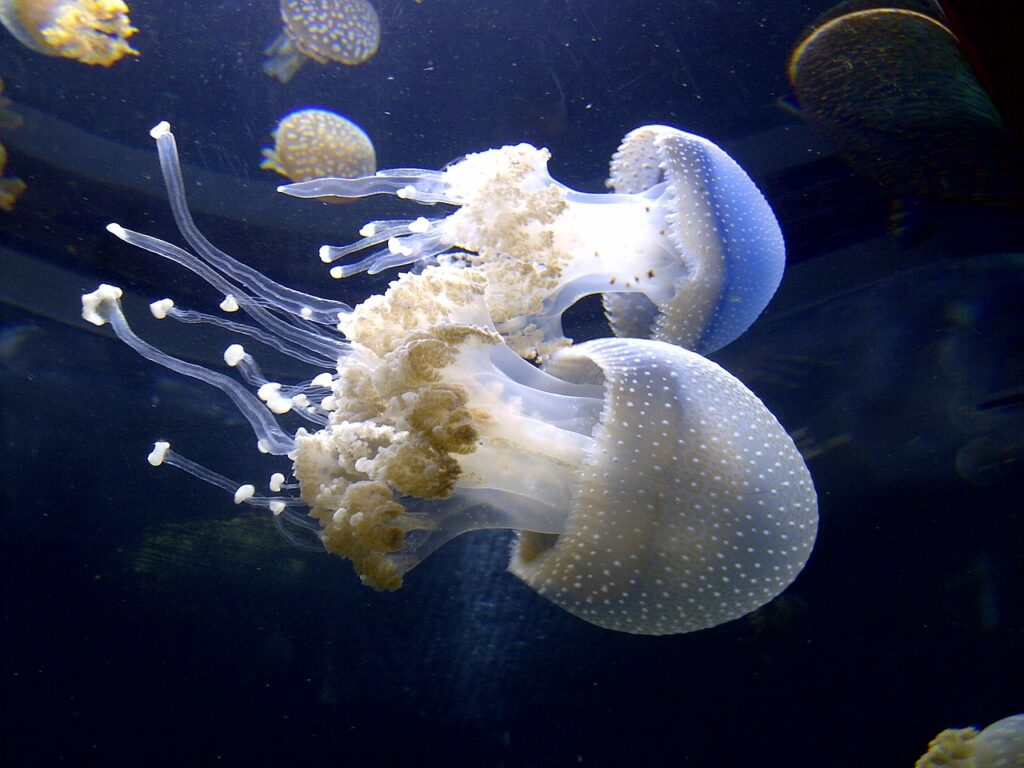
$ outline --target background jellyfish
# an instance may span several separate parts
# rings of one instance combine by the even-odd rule
[[[514,353],[495,330],[486,301],[487,276],[451,262],[399,277],[384,295],[371,297],[354,309],[280,286],[216,249],[198,232],[188,213],[173,138],[164,123],[154,130],[176,222],[195,253],[112,224],[113,235],[187,267],[229,297],[221,309],[248,313],[257,326],[177,308],[169,298],[151,304],[154,317],[216,324],[310,363],[320,372],[294,386],[267,380],[245,348],[232,344],[223,356],[256,395],[233,377],[172,357],[136,337],[120,309],[121,290],[107,284],[82,297],[83,319],[98,325],[110,324],[117,335],[145,358],[223,389],[252,425],[262,451],[291,458],[295,483],[276,472],[267,484],[271,495],[258,495],[254,484],[234,482],[171,452],[167,442],[157,441],[149,463],[170,463],[233,493],[235,502],[261,506],[317,534],[327,550],[350,560],[364,583],[379,589],[398,589],[402,576],[448,540],[472,529],[507,528],[523,532],[513,550],[510,570],[558,606],[602,627],[638,634],[666,634],[698,630],[740,617],[776,596],[795,578],[808,558],[817,532],[817,500],[810,474],[791,438],[755,395],[713,361],[661,341],[606,338],[557,351],[541,370]],[[306,424],[292,433],[277,420],[289,412]]]
[[[288,114],[279,123],[273,133],[274,147],[262,149],[264,158],[260,168],[273,170],[296,182],[329,176],[346,178],[364,176],[374,173],[376,169],[376,160],[374,147],[368,135],[351,121],[331,111],[320,109],[302,109]]]
[[[24,191],[26,185],[21,179],[14,177],[3,177],[7,160],[7,152],[5,146],[0,142],[0,210],[11,211],[15,202],[20,194]],[[21,117],[10,109],[10,100],[3,96],[3,82],[0,78],[0,129],[17,128],[21,123]]]
[[[785,248],[781,231],[769,204],[743,169],[719,147],[704,138],[667,126],[645,126],[628,133],[612,161],[610,183],[617,193],[591,194],[575,191],[551,178],[547,168],[549,152],[524,144],[472,154],[438,172],[419,169],[386,170],[361,179],[321,179],[280,188],[299,197],[393,195],[428,205],[440,203],[459,207],[448,216],[370,223],[360,231],[364,238],[348,246],[321,248],[321,258],[328,263],[374,246],[384,246],[355,262],[332,268],[335,277],[451,258],[484,271],[489,281],[488,302],[494,321],[515,349],[528,358],[541,357],[569,342],[562,334],[561,314],[583,296],[604,293],[611,327],[618,336],[660,339],[705,354],[722,347],[743,333],[758,317],[775,292],[784,270]],[[623,293],[623,301],[608,297]]]
[[[845,3],[811,27],[792,53],[787,72],[803,113],[825,134],[851,166],[894,192],[988,200],[1013,196],[1018,204],[1023,193],[1020,161],[1000,114],[975,76],[953,32],[941,20],[913,9],[889,7],[852,10]]]
[[[368,0],[281,0],[281,13],[285,26],[283,31],[264,52],[270,59],[262,65],[264,72],[285,84],[291,80],[309,57],[322,65],[332,61],[348,65],[358,65],[372,57],[378,50],[381,33],[380,23],[376,10]]]
[[[930,742],[928,752],[915,762],[915,768],[1021,768],[1024,764],[1024,714],[1017,714],[992,723],[980,732],[974,727],[944,730]]]
[[[0,0],[0,22],[24,45],[43,54],[75,59],[83,63],[109,66],[127,54],[140,55],[126,42],[136,31],[128,17],[129,9],[123,0]]]

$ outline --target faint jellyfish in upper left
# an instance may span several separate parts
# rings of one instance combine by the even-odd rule
[[[352,178],[371,175],[377,170],[374,146],[368,135],[356,124],[336,113],[321,109],[303,109],[294,111],[282,118],[273,133],[275,147],[263,149],[261,168],[273,170],[296,182],[327,177]],[[334,197],[327,201],[343,201],[348,198]]]
[[[0,0],[0,21],[22,45],[45,55],[69,58],[88,64],[110,66],[127,54],[140,55],[126,41],[138,30],[132,26],[128,16],[129,8],[123,0]]]
[[[264,72],[285,84],[291,80],[309,57],[322,64],[332,61],[348,65],[358,65],[372,57],[378,50],[381,33],[379,17],[373,5],[367,0],[280,0],[281,13],[285,28],[264,52],[270,59],[263,64]]]

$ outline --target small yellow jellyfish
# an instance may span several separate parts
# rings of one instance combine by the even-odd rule
[[[0,142],[0,210],[10,212],[16,200],[26,187],[25,183],[21,179],[14,177],[3,177],[7,159],[6,148]],[[2,96],[3,90],[3,80],[0,78],[0,128],[5,129],[18,127],[21,123],[21,117],[9,109],[10,100]]]
[[[24,45],[42,54],[75,59],[82,63],[109,66],[127,54],[140,55],[126,40],[138,30],[132,26],[128,16],[129,8],[123,0],[0,0],[0,22]]]
[[[377,170],[374,146],[366,133],[351,121],[333,112],[320,109],[301,109],[286,115],[279,123],[273,134],[275,147],[263,149],[262,168],[273,170],[294,181],[303,181],[325,177],[353,178],[371,175]]]
[[[974,727],[944,730],[930,742],[928,751],[915,763],[915,768],[1022,768],[1024,764],[1024,714],[1017,714],[991,724],[980,732]]]
[[[281,14],[286,28],[263,53],[270,58],[263,66],[264,72],[285,84],[291,80],[309,57],[322,64],[333,61],[348,65],[358,65],[372,57],[378,50],[381,32],[378,14],[369,0],[281,0]]]

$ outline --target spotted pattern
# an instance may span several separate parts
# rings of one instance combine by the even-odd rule
[[[303,54],[321,63],[333,61],[349,65],[355,65],[364,62],[374,55],[379,47],[381,31],[378,15],[372,4],[366,0],[281,0],[281,12],[289,34]]]
[[[596,447],[581,470],[579,488],[565,532],[556,538],[522,534],[509,568],[552,602],[594,624],[625,632],[658,635],[699,630],[737,618],[768,602],[794,580],[810,554],[817,528],[817,500],[810,475],[792,440],[764,405],[744,385],[713,362],[678,347],[655,341],[601,339],[561,350],[545,366],[551,373],[576,382],[605,382],[605,408],[594,436]]]
[[[668,126],[646,125],[628,133],[611,162],[609,185],[618,193],[636,193],[666,181],[667,234],[689,269],[689,276],[671,301],[656,309],[638,295],[606,294],[603,300],[616,335],[653,338],[675,343],[706,355],[741,335],[755,321],[776,291],[784,271],[785,247],[780,228],[768,203],[745,171],[718,146],[704,138]]]
[[[320,109],[303,109],[288,114],[280,122],[274,132],[275,147],[263,149],[264,160],[261,167],[274,170],[294,181],[331,177],[351,178],[372,175],[376,170],[376,159],[374,147],[368,135],[351,121],[333,112]]]

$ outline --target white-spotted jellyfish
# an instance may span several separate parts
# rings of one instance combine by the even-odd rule
[[[393,195],[420,203],[458,206],[456,211],[441,217],[368,223],[359,241],[343,247],[323,246],[320,258],[329,263],[370,248],[379,247],[361,260],[331,268],[334,277],[451,259],[483,269],[489,279],[488,304],[496,324],[514,348],[526,357],[542,357],[565,343],[561,322],[564,311],[585,295],[601,293],[615,335],[660,339],[706,355],[740,336],[762,312],[776,290],[784,271],[785,249],[781,231],[768,203],[745,171],[720,148],[704,138],[662,125],[640,127],[627,135],[612,160],[609,183],[614,193],[579,193],[552,179],[547,168],[549,152],[524,144],[475,153],[439,171],[416,169],[383,170],[362,179],[321,179],[281,187],[281,191],[298,197]]]
[[[243,380],[167,355],[135,335],[121,310],[119,289],[107,284],[82,297],[84,319],[106,325],[144,357],[224,390],[253,426],[260,450],[290,459],[292,479],[275,472],[261,494],[254,483],[233,482],[180,456],[159,440],[149,458],[152,464],[170,463],[232,492],[236,502],[264,507],[317,535],[326,550],[349,559],[365,584],[380,589],[396,589],[411,569],[452,537],[474,529],[503,528],[517,531],[509,569],[553,603],[598,626],[641,635],[695,631],[742,616],[772,599],[795,578],[808,558],[817,532],[817,501],[810,475],[791,438],[755,395],[721,367],[692,351],[657,340],[612,338],[556,349],[539,368],[507,346],[490,313],[486,272],[449,261],[399,276],[384,294],[369,298],[354,309],[280,286],[220,251],[197,230],[187,210],[173,137],[163,123],[154,130],[176,222],[195,253],[112,224],[109,230],[125,241],[186,266],[226,296],[222,309],[244,311],[254,324],[177,308],[169,298],[150,305],[154,316],[188,322],[211,322],[309,363],[310,377],[296,384],[268,381],[241,344],[230,345],[223,359]]]

